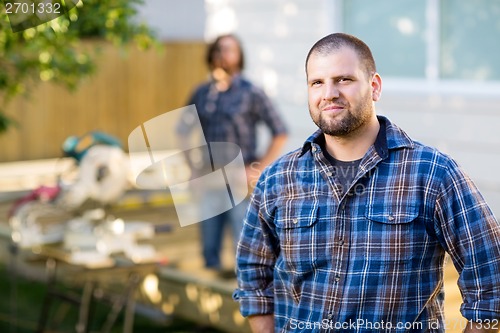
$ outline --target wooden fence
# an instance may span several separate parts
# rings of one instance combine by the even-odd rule
[[[16,119],[19,125],[0,135],[0,162],[61,157],[61,145],[66,137],[73,135],[81,135],[91,130],[101,130],[118,137],[126,145],[128,136],[133,129],[145,121],[164,113],[186,105],[189,95],[195,86],[206,78],[207,71],[204,62],[205,45],[202,41],[192,43],[166,43],[161,50],[140,51],[133,47],[128,47],[125,51],[108,45],[103,45],[97,61],[98,68],[95,75],[86,79],[75,92],[69,92],[64,88],[47,82],[37,86],[29,99],[18,98],[9,105],[7,112]]]

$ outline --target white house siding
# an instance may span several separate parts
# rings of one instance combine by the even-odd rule
[[[138,6],[139,16],[138,20],[147,22],[149,26],[154,29],[158,37],[162,40],[176,41],[197,40],[203,40],[205,29],[205,5],[204,0],[144,0],[143,5]]]
[[[315,1],[305,0],[288,1],[280,0],[273,1],[259,0],[222,0],[225,6],[231,8],[236,16],[236,26],[234,31],[242,40],[245,52],[247,67],[245,75],[258,85],[264,88],[271,97],[283,115],[292,134],[286,150],[298,147],[315,128],[309,117],[307,109],[307,100],[305,80],[304,63],[307,52],[313,43],[325,34],[328,24],[327,17],[318,14],[328,9],[328,0]],[[208,11],[207,23],[211,16],[215,14]]]

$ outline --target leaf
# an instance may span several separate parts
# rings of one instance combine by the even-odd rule
[[[18,124],[14,119],[9,117],[1,110],[0,111],[0,134],[3,133],[7,132],[8,129],[13,126],[17,126]]]
[[[78,89],[78,85],[82,79],[95,72],[96,68],[94,59],[96,55],[96,50],[84,51],[80,46],[82,41],[89,39],[98,39],[110,41],[118,46],[133,42],[141,49],[147,49],[152,46],[156,46],[156,40],[153,31],[144,24],[139,24],[135,18],[137,14],[137,7],[143,4],[143,0],[85,0],[80,2],[66,14],[46,23],[16,33],[12,31],[7,15],[0,13],[0,98],[0,107],[6,108],[7,103],[14,97],[20,94],[30,94],[26,87],[31,87],[38,82],[49,80],[58,83],[71,90]],[[0,133],[4,132],[11,125],[15,122],[4,114],[0,114]],[[66,4],[76,0],[65,0]]]

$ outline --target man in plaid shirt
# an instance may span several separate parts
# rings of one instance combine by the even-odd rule
[[[475,185],[454,160],[437,150],[414,141],[401,129],[384,117],[376,115],[374,105],[381,95],[382,83],[369,48],[365,43],[351,35],[339,33],[324,37],[313,46],[306,59],[309,111],[319,130],[306,140],[303,147],[282,157],[264,171],[253,193],[238,248],[237,259],[238,288],[233,297],[239,301],[242,314],[248,316],[253,332],[445,332],[446,324],[443,315],[443,268],[445,253],[449,254],[459,273],[458,285],[463,295],[462,314],[468,321],[464,332],[497,332],[500,325],[500,227]]]
[[[287,139],[287,130],[279,112],[275,109],[269,98],[264,91],[243,77],[242,72],[244,65],[244,55],[241,43],[235,35],[230,34],[218,36],[208,47],[206,61],[211,73],[210,80],[198,86],[190,98],[188,104],[195,104],[205,141],[209,143],[216,142],[227,142],[236,144],[240,149],[246,168],[246,173],[249,187],[254,185],[263,168],[278,157]],[[224,232],[227,226],[231,228],[235,246],[240,234],[248,200],[244,201],[231,209],[200,223],[200,237],[202,241],[202,254],[207,268],[218,270],[224,277],[227,272],[222,268],[221,254]],[[200,200],[200,210],[204,213],[213,211],[215,207],[223,207],[228,194],[226,187],[203,194],[203,200]],[[182,117],[179,122],[177,129],[181,141],[189,139],[189,135],[193,133],[196,123],[192,117]],[[257,148],[258,136],[258,128],[261,124],[267,130],[271,137],[267,145],[267,150],[262,154],[258,154]]]

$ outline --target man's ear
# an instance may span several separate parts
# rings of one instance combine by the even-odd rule
[[[379,74],[377,73],[375,73],[372,78],[371,84],[372,88],[372,99],[373,101],[377,101],[380,99],[382,91],[382,80]]]

